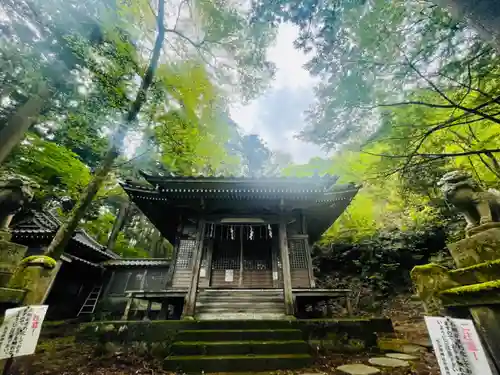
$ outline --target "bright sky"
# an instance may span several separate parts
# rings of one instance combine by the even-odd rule
[[[285,24],[280,26],[275,46],[269,49],[268,56],[276,65],[277,69],[276,77],[270,89],[260,97],[246,106],[240,105],[233,106],[230,111],[231,118],[246,132],[260,135],[271,149],[288,152],[296,163],[307,163],[310,158],[316,156],[327,156],[316,146],[293,138],[305,126],[304,112],[313,101],[313,94],[314,80],[302,66],[308,61],[304,54],[293,47],[293,42],[299,33],[295,25]]]

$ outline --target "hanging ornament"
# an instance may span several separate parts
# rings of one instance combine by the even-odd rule
[[[234,227],[232,226],[230,226],[230,232],[231,240],[234,240]]]
[[[272,238],[272,229],[270,224],[268,224],[267,228],[268,230],[269,238]]]
[[[254,231],[252,226],[250,226],[249,235],[249,239],[252,240],[254,239]]]

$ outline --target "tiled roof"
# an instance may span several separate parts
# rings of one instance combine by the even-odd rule
[[[140,173],[146,180],[153,179],[160,179],[172,181],[205,181],[209,180],[222,181],[322,181],[337,180],[338,176],[329,174],[306,176],[302,177],[290,176],[274,176],[276,177],[266,176],[255,177],[240,175],[225,175],[221,174],[211,175],[205,175],[201,174],[193,176],[186,176],[171,174],[173,173],[167,174],[159,173],[153,174],[146,171],[140,171]]]
[[[32,215],[13,225],[11,231],[14,235],[23,236],[30,236],[34,237],[39,236],[54,236],[61,224],[61,222],[52,212],[48,211],[32,211]],[[73,235],[72,239],[80,244],[90,248],[95,251],[103,254],[110,258],[118,258],[120,257],[99,243],[87,233],[83,230],[79,228]]]
[[[92,262],[89,261],[73,255],[72,254],[64,253],[63,252],[63,257],[66,257],[72,260],[84,263],[97,268],[103,268],[103,266],[99,264]]]
[[[130,267],[145,266],[152,267],[169,266],[171,262],[167,259],[157,258],[132,258],[128,259],[115,259],[106,261],[101,263],[104,267]]]
[[[15,224],[13,228],[11,228],[12,233],[19,233],[48,234],[57,231],[61,223],[57,217],[48,210],[43,212],[39,211],[32,211],[32,216],[29,217]]]

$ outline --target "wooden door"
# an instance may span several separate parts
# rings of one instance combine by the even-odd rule
[[[240,239],[222,239],[224,240],[215,241],[213,245],[213,250],[211,270],[211,277],[210,286],[214,288],[236,288],[240,286],[241,249],[240,243]]]
[[[242,276],[242,288],[273,288],[272,243],[271,239],[243,239],[242,244],[243,253]]]

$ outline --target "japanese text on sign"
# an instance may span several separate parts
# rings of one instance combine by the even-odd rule
[[[443,375],[492,375],[486,356],[472,321],[465,319],[454,319],[447,317],[425,317],[425,321],[429,332],[436,355],[441,371]]]
[[[26,355],[33,354],[35,350],[41,330],[41,326],[45,316],[48,306],[44,305],[38,306],[27,306],[16,308],[6,310],[4,321],[0,328],[0,359],[8,358]]]

